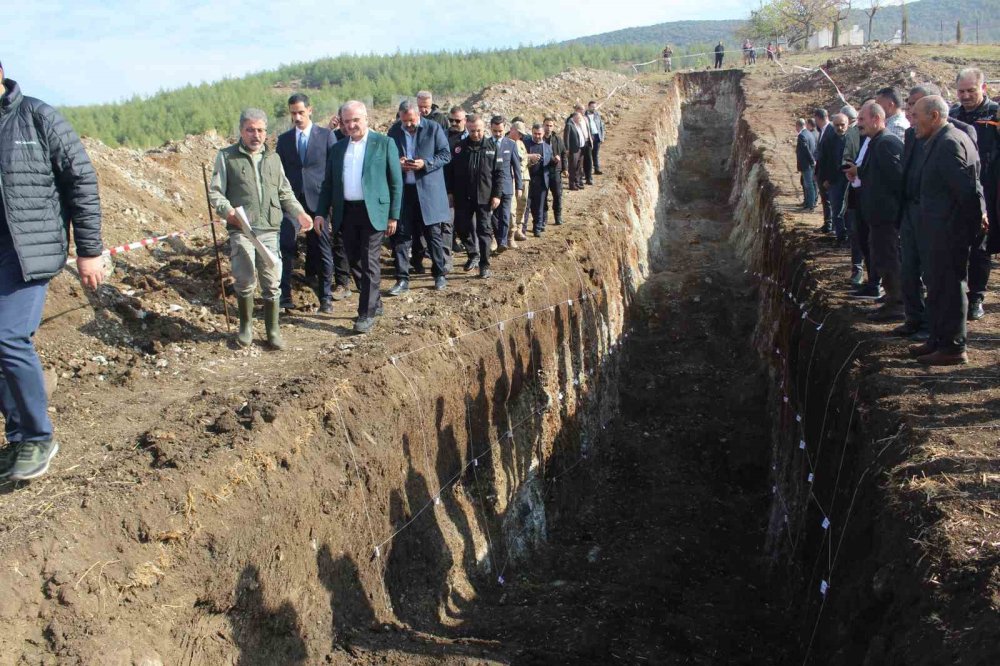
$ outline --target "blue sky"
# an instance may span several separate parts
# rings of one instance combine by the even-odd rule
[[[756,0],[721,0],[699,3],[688,0],[620,0],[599,2],[576,0],[473,2],[438,0],[425,3],[378,0],[340,2],[304,0],[289,3],[252,0],[106,0],[100,3],[92,0],[5,0],[8,12],[0,11],[0,57],[8,77],[18,81],[25,93],[55,104],[79,104],[116,101],[138,94],[147,95],[165,89],[275,68],[279,65],[345,53],[509,47],[524,44],[539,44],[628,27],[676,20],[743,18]]]

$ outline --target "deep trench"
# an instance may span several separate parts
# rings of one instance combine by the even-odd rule
[[[729,239],[734,225],[729,196],[734,172],[730,163],[738,106],[730,94],[712,86],[691,91],[682,103],[678,142],[669,147],[660,176],[654,223],[642,269],[648,268],[631,302],[623,350],[618,414],[603,432],[586,472],[553,488],[546,499],[549,539],[501,595],[479,599],[473,635],[499,640],[512,663],[679,663],[758,664],[783,663],[784,627],[769,588],[764,544],[768,504],[767,469],[772,425],[763,404],[768,400],[765,368],[751,341],[757,321],[754,290]]]

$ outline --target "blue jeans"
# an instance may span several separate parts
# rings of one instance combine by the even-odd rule
[[[48,403],[41,363],[33,345],[33,336],[40,324],[49,280],[24,281],[16,253],[7,230],[0,230],[0,412],[4,417],[7,443],[52,440],[53,429],[47,413]]]
[[[804,193],[804,207],[809,208],[815,207],[817,198],[815,178],[814,177],[814,167],[808,166],[802,169],[801,174],[801,182]]]

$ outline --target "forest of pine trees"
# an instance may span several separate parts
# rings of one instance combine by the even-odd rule
[[[441,96],[472,93],[487,85],[512,79],[537,80],[576,66],[611,69],[622,64],[655,58],[662,47],[655,45],[624,45],[610,46],[554,45],[482,52],[402,53],[391,55],[342,56],[286,66],[276,70],[207,84],[195,85],[116,103],[62,108],[63,112],[81,135],[97,138],[112,146],[150,147],[213,129],[225,135],[233,134],[240,110],[251,105],[264,109],[274,120],[286,115],[287,90],[291,87],[309,94],[318,115],[331,115],[343,101],[354,98],[382,106],[426,88]]]

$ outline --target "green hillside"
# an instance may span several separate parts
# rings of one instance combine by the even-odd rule
[[[909,15],[909,42],[938,43],[942,33],[945,42],[954,42],[957,21],[962,21],[963,43],[976,43],[976,19],[979,19],[979,43],[1000,43],[1000,0],[921,0],[907,3]],[[743,20],[706,20],[702,21],[678,21],[625,29],[575,39],[564,43],[608,46],[669,43],[675,46],[686,47],[697,44],[713,44],[722,38],[729,48],[739,43],[734,35],[743,24]],[[880,40],[889,40],[901,26],[901,6],[884,7],[877,13],[872,27],[873,37]],[[870,5],[866,0],[856,0],[850,18],[844,23],[860,25],[867,33],[867,17],[861,9]]]
[[[919,2],[907,3],[909,18],[908,41],[919,43],[938,43],[942,34],[945,43],[954,43],[957,21],[962,21],[963,43],[976,43],[976,19],[979,19],[979,43],[1000,43],[1000,0],[920,0]],[[889,40],[901,26],[901,6],[893,6],[882,9],[876,14],[872,29],[872,38],[882,40]],[[867,32],[867,17],[859,10],[852,12],[851,22],[860,26]],[[861,6],[868,4],[862,0]]]
[[[64,113],[81,135],[95,137],[112,146],[150,147],[212,129],[224,134],[232,134],[241,108],[257,105],[276,119],[287,114],[286,102],[290,89],[308,92],[318,113],[329,116],[346,99],[358,99],[379,105],[389,105],[401,96],[411,96],[423,88],[442,96],[471,93],[490,84],[511,79],[536,80],[579,66],[617,70],[628,63],[655,58],[659,49],[649,45],[598,46],[577,44],[544,46],[482,52],[400,53],[388,56],[343,56],[290,65],[240,78],[161,92],[147,98],[138,97],[121,103],[62,108]]]
[[[628,28],[570,40],[563,43],[608,46],[617,46],[629,44],[669,44],[675,49],[704,44],[715,44],[721,39],[728,43],[735,42],[734,34],[743,24],[743,20],[696,20],[694,21],[678,21],[640,27]]]

